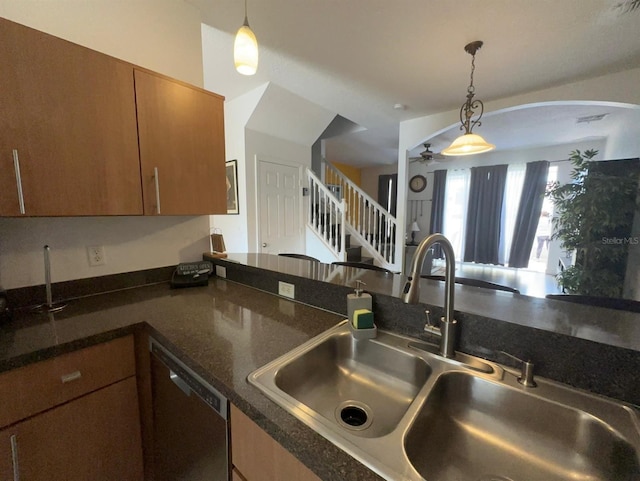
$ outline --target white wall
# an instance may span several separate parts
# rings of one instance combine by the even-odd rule
[[[305,226],[306,250],[306,254],[315,258],[323,263],[330,264],[336,261],[342,261],[334,253],[334,252],[325,245],[319,237],[315,234],[311,228]]]
[[[636,68],[561,86],[497,100],[485,103],[485,117],[503,109],[510,109],[529,104],[564,101],[604,101],[617,102],[636,105],[640,104],[640,91],[637,87],[640,82],[640,68]],[[449,111],[405,121],[400,123],[399,161],[404,162],[405,156],[405,150],[410,150],[435,134],[459,123],[459,109]]]
[[[175,265],[179,262],[200,260],[209,240],[209,228],[206,217],[148,217],[129,216],[125,217],[0,219],[0,228],[2,232],[0,266],[3,278],[2,285],[7,288],[44,284],[43,245],[49,245],[51,249],[52,281],[56,282],[137,270],[161,266]],[[89,267],[86,246],[105,245],[106,266]]]
[[[627,113],[627,119],[625,123],[619,125],[618,129],[609,135],[606,148],[604,152],[604,159],[611,160],[631,158],[636,158],[640,157],[640,105],[636,108]]]
[[[7,289],[43,283],[42,249],[45,244],[51,245],[53,282],[144,269],[200,259],[202,252],[209,250],[209,216],[189,217],[92,217],[72,218],[0,219],[0,285]],[[63,1],[13,0],[0,0],[0,16],[196,85],[202,86],[202,68],[199,12],[184,2],[172,0],[67,0]],[[88,267],[86,245],[105,245],[107,264],[101,267]]]
[[[249,248],[248,225],[249,221],[248,210],[247,166],[245,150],[245,126],[260,100],[267,86],[266,84],[230,101],[225,101],[225,144],[227,160],[238,159],[238,196],[240,207],[238,215],[219,215],[211,216],[211,224],[212,228],[221,230],[225,240],[228,252],[253,252]],[[205,89],[209,80],[205,68]]]
[[[265,84],[248,93],[225,103],[226,159],[238,159],[239,215],[211,216],[212,229],[222,229],[228,252],[261,252],[258,237],[257,173],[257,163],[259,159],[290,165],[311,167],[311,146],[332,120],[335,114],[274,84]],[[208,64],[210,60],[205,57],[205,85],[215,85],[215,69]],[[209,27],[203,26],[203,36],[211,33]],[[304,248],[305,236],[301,236],[301,243]]]

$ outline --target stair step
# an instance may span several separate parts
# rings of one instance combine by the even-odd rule
[[[359,262],[369,264],[374,264],[374,259],[370,257],[362,257],[357,261]]]
[[[349,261],[358,262],[361,260],[362,256],[362,247],[360,246],[354,246],[352,247],[348,247],[344,250],[346,250],[346,260]]]

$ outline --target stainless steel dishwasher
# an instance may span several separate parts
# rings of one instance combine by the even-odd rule
[[[228,400],[214,388],[164,348],[154,339],[150,338],[152,387],[153,393],[153,437],[154,481],[230,481],[228,413]]]

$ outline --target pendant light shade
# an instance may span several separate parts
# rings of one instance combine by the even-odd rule
[[[238,29],[234,43],[234,61],[236,70],[243,75],[255,75],[258,65],[258,45],[255,35],[249,26],[245,0],[245,15],[244,24]]]
[[[471,155],[490,151],[495,149],[495,145],[486,142],[484,138],[477,134],[469,133],[460,136],[452,142],[450,146],[440,152],[442,155],[457,156]]]
[[[473,77],[475,69],[475,54],[483,45],[483,41],[475,41],[465,46],[465,51],[472,56],[470,84],[467,90],[467,98],[460,110],[460,117],[461,125],[460,130],[466,132],[454,140],[450,146],[441,151],[441,154],[447,156],[460,156],[477,154],[486,152],[495,149],[495,145],[488,143],[480,135],[472,133],[473,127],[481,125],[481,119],[484,107],[482,101],[478,99],[474,100],[475,90],[473,83]],[[476,111],[480,112],[474,121],[472,116],[476,115]]]

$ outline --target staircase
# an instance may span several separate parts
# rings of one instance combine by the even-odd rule
[[[345,241],[346,261],[353,262],[357,262],[370,264],[374,264],[374,260],[373,257],[362,257],[362,245],[351,245],[351,234],[345,234]]]
[[[400,256],[397,252],[396,234],[398,233],[396,218],[339,171],[329,164],[325,162],[325,178],[324,182],[307,168],[307,178],[310,194],[307,225],[335,255],[338,260],[370,263],[396,271],[401,271]]]

